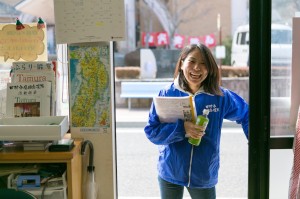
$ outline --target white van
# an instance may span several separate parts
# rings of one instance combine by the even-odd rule
[[[288,26],[279,24],[272,24],[271,27],[271,66],[287,66],[291,64],[292,52],[292,28]],[[232,42],[231,61],[231,66],[249,66],[249,25],[244,25],[238,27],[234,34]]]

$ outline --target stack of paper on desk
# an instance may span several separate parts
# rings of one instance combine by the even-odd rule
[[[30,141],[28,142],[23,142],[23,150],[26,151],[42,151],[47,149],[52,143],[53,142],[47,141]]]

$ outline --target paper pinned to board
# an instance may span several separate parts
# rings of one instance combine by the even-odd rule
[[[157,96],[153,98],[154,104],[161,123],[174,123],[179,119],[181,119],[185,121],[195,121],[196,111],[194,107],[194,101],[192,96],[176,97]]]

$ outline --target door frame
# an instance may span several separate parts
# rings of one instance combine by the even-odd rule
[[[249,51],[250,57],[249,71],[250,76],[249,81],[249,128],[249,158],[248,181],[248,199],[264,199],[269,198],[269,179],[270,157],[270,105],[271,67],[271,0],[262,1],[260,0],[249,0],[249,12],[250,17],[249,21],[250,33]]]
[[[248,188],[248,199],[264,199],[269,198],[270,160],[270,149],[291,149],[293,146],[293,136],[287,137],[270,137],[270,129],[271,85],[271,32],[272,0],[249,0],[250,26],[250,40],[249,44],[250,64],[249,69],[250,73],[249,84],[249,102],[250,106],[249,117],[249,151]]]

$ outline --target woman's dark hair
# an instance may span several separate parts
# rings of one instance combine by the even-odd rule
[[[222,96],[223,94],[220,88],[220,75],[219,71],[218,66],[209,48],[207,47],[203,44],[192,44],[187,46],[181,51],[181,52],[178,60],[176,66],[174,74],[174,79],[178,77],[179,81],[179,85],[185,90],[190,91],[189,85],[185,77],[181,68],[182,63],[188,55],[190,53],[195,50],[199,50],[201,54],[207,70],[208,71],[208,75],[204,81],[202,82],[201,86],[203,86],[205,92],[213,94]]]

